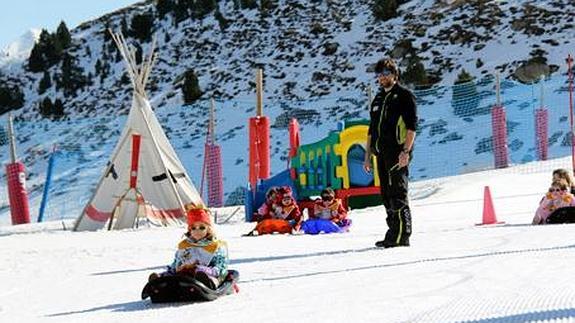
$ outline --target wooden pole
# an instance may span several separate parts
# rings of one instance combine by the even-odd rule
[[[367,106],[369,111],[371,108],[371,104],[373,100],[372,88],[371,85],[368,85],[367,89],[368,99],[368,104]]]
[[[500,93],[500,75],[498,71],[496,74],[496,106],[501,106]]]
[[[13,127],[13,122],[12,113],[9,113],[8,118],[8,133],[10,149],[10,153],[11,163],[15,163],[17,158],[16,152],[15,141],[15,137]]]
[[[211,102],[210,113],[208,129],[210,135],[208,140],[210,144],[215,144],[216,140],[215,139],[215,102],[213,98],[212,97]]]
[[[256,106],[256,116],[260,117],[263,116],[263,74],[262,69],[257,69],[256,74],[256,97],[257,101]]]
[[[540,107],[543,108],[544,104],[544,75],[542,75],[541,78],[541,83],[540,100]]]

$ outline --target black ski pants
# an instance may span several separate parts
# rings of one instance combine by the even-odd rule
[[[382,198],[387,214],[386,221],[389,229],[386,233],[384,241],[386,245],[391,246],[402,245],[409,246],[409,240],[412,230],[412,221],[408,198],[408,177],[409,175],[408,166],[401,168],[397,167],[398,161],[398,155],[390,156],[378,155],[377,162]]]

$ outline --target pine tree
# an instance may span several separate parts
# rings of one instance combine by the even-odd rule
[[[8,142],[9,141],[7,132],[4,126],[0,125],[0,145],[3,146],[7,144]]]
[[[74,94],[78,89],[86,85],[86,79],[81,68],[76,65],[75,60],[71,55],[66,53],[64,56],[62,61],[61,72],[58,85],[63,91],[65,96],[69,96]]]
[[[416,57],[412,57],[409,61],[408,65],[405,71],[401,76],[401,81],[407,84],[412,84],[418,86],[423,86],[428,85],[428,79],[426,71],[424,66],[420,59]]]
[[[454,85],[452,89],[452,102],[453,112],[456,116],[463,117],[472,116],[480,113],[479,108],[480,99],[476,85],[474,81],[474,77],[465,70],[463,69],[458,75],[457,79],[454,81]]]
[[[124,17],[123,15],[120,24],[121,32],[124,36],[128,36],[130,33],[126,19],[125,15]],[[114,47],[115,49],[115,46]]]
[[[217,8],[214,14],[215,19],[217,20],[221,31],[225,31],[229,25],[229,22],[223,15],[220,11],[219,8]]]
[[[39,85],[38,92],[40,95],[44,93],[45,93],[46,90],[51,87],[52,84],[50,74],[48,71],[44,71],[44,73],[43,77],[40,81]]]
[[[40,102],[39,107],[39,111],[42,116],[46,118],[51,116],[53,109],[53,104],[50,98],[46,97]]]
[[[28,69],[32,72],[40,72],[45,70],[59,61],[60,55],[57,50],[55,45],[54,38],[47,30],[43,29],[39,37],[39,39],[35,44],[31,52],[30,56],[28,60]]]
[[[41,50],[41,49],[37,44],[32,48],[28,61],[28,68],[30,71],[35,73],[40,72],[45,70],[46,66],[46,62]]]
[[[174,8],[175,5],[173,0],[157,0],[156,4],[156,8],[159,19],[163,19],[166,15],[166,14],[171,12],[175,9]]]
[[[189,13],[190,9],[193,5],[193,4],[192,0],[176,0],[174,14],[174,22],[176,25],[180,22],[190,17]]]
[[[376,19],[385,21],[393,18],[397,16],[398,5],[396,0],[375,0],[372,9],[373,14]]]
[[[240,0],[241,8],[244,9],[254,9],[258,7],[257,0]]]
[[[100,60],[101,59],[97,59],[96,63],[95,64],[95,73],[96,75],[100,75],[100,74],[102,70],[102,64]]]
[[[278,7],[278,3],[277,0],[260,0],[260,13],[262,17],[263,18],[268,17],[272,11]]]
[[[61,21],[56,31],[54,38],[54,42],[56,50],[59,56],[65,49],[66,49],[70,47],[72,43],[72,39],[68,29],[64,21]]]
[[[52,108],[52,115],[57,118],[60,118],[64,116],[64,106],[62,100],[58,98],[59,99],[56,99]]]
[[[138,14],[133,17],[130,26],[130,35],[135,38],[145,42],[150,41],[151,39],[153,23],[153,16],[149,13],[142,14]]]
[[[54,36],[47,31],[43,30],[40,35],[39,39],[38,44],[42,50],[47,65],[45,66],[48,67],[52,66],[59,61],[61,52],[58,52],[55,44],[55,40]]]
[[[195,18],[199,18],[200,19],[204,17],[215,10],[218,6],[216,0],[196,0],[194,5],[192,9],[193,15]]]
[[[182,87],[182,91],[185,104],[192,104],[201,97],[202,93],[200,88],[198,79],[193,70],[188,70],[185,74],[185,79]]]
[[[140,65],[142,63],[143,57],[143,51],[142,47],[138,44],[136,44],[135,47],[135,61],[137,65]]]
[[[22,107],[24,103],[24,95],[21,90],[17,87],[4,85],[0,83],[0,114],[4,114],[6,112],[13,110],[18,109]]]

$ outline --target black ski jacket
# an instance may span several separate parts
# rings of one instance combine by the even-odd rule
[[[415,131],[417,126],[417,111],[414,96],[409,90],[396,83],[388,93],[382,87],[373,100],[371,105],[370,114],[370,124],[368,134],[371,135],[371,149],[376,155],[397,156],[402,149],[406,138],[407,130]]]

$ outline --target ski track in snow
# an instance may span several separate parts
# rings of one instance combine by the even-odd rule
[[[374,242],[382,238],[386,228],[382,206],[351,211],[350,216],[354,222],[351,232],[343,234],[310,236],[273,235],[248,238],[239,236],[252,228],[253,224],[238,222],[217,226],[218,235],[228,242],[232,268],[240,272],[240,293],[206,303],[153,304],[140,300],[139,294],[150,272],[162,270],[171,260],[177,243],[182,236],[183,228],[144,228],[112,232],[103,231],[75,233],[61,230],[63,223],[51,222],[13,227],[0,227],[0,278],[3,284],[0,294],[0,321],[5,322],[161,322],[188,322],[201,318],[201,322],[524,322],[528,321],[575,322],[575,291],[572,280],[575,257],[575,225],[537,226],[529,225],[540,196],[532,193],[537,189],[545,190],[549,180],[549,173],[525,174],[514,172],[490,172],[486,174],[471,174],[420,185],[433,188],[435,193],[413,202],[414,228],[411,247],[381,250],[373,247]],[[505,214],[505,225],[477,226],[481,219],[483,186],[491,186],[497,215]],[[219,212],[224,219],[234,208]],[[520,196],[516,198],[499,198],[511,194]]]

